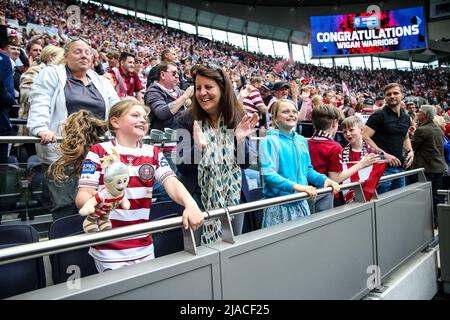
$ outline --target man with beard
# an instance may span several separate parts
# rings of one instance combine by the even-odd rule
[[[402,87],[397,83],[390,83],[384,87],[385,106],[372,114],[369,118],[363,130],[363,139],[372,147],[382,154],[389,163],[384,175],[388,175],[405,171],[406,168],[410,167],[414,159],[414,153],[408,133],[408,130],[411,125],[411,120],[409,116],[401,107],[403,99]],[[377,189],[379,194],[405,186],[405,177],[380,183]]]
[[[121,98],[129,96],[134,97],[140,102],[144,102],[142,95],[140,92],[144,88],[141,82],[138,74],[135,70],[135,55],[127,52],[123,52],[120,57],[119,62],[119,68],[114,67],[109,70],[109,74],[110,72],[114,78],[116,84],[115,89],[118,94]]]

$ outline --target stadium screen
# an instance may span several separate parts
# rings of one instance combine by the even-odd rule
[[[408,50],[423,49],[427,47],[426,38],[425,22],[423,10],[423,6],[403,9],[391,10],[376,12],[327,16],[310,16],[312,54],[313,58],[329,56],[359,55]]]

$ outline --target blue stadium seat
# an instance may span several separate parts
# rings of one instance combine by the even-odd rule
[[[242,175],[242,202],[246,203],[255,201],[263,199],[262,191],[262,187],[259,187],[251,189],[249,188],[246,171],[241,169]],[[263,210],[257,210],[255,211],[246,213],[245,215],[243,228],[242,232],[243,234],[249,232],[256,230],[261,229],[263,216]]]
[[[156,258],[170,254],[182,251],[184,250],[183,233],[181,228],[177,228],[179,229],[175,229],[156,233],[152,235],[154,247],[155,257]],[[170,215],[160,217],[157,219],[152,220],[156,221],[179,216],[179,214],[175,213]]]
[[[98,273],[93,258],[88,254],[89,248],[82,248],[76,250],[50,255],[50,259],[52,267],[52,277],[54,284],[65,282],[73,273],[67,273],[67,267],[74,265],[80,267],[81,277],[83,277]],[[53,239],[80,234],[84,233],[82,225],[85,217],[78,215],[72,215],[70,216],[64,217],[54,221],[49,230],[49,239]]]
[[[36,258],[8,264],[0,266],[0,299],[24,293],[45,287],[46,283],[44,266],[42,257]],[[39,237],[38,233],[33,227],[26,225],[0,225],[0,249],[6,248],[18,245],[33,243],[39,241]]]
[[[152,235],[154,245],[155,257],[159,257],[184,250],[183,235],[182,228],[156,233]],[[150,221],[156,221],[168,218],[176,217],[182,215],[184,208],[181,206],[171,201],[164,202],[160,202],[152,205],[150,211]]]
[[[12,194],[12,196],[2,197],[0,199],[0,212],[5,211],[11,210],[16,208],[16,203],[20,200],[21,196],[20,175],[20,170],[18,166],[14,164],[8,164],[4,165],[0,165],[0,195]]]
[[[165,216],[176,213],[180,216],[182,215],[184,208],[178,204],[172,201],[161,201],[163,202],[152,203],[151,206],[149,216],[149,220],[152,221]]]

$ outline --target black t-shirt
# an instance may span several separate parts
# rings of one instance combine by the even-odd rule
[[[406,135],[411,124],[410,116],[402,110],[400,112],[400,116],[387,106],[382,107],[384,108],[378,110],[371,115],[366,123],[367,126],[373,129],[375,133],[372,137],[372,139],[376,144],[380,148],[386,152],[398,158],[402,163],[404,162],[403,149],[403,142]]]

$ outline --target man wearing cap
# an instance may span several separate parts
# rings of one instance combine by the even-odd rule
[[[375,102],[373,98],[369,97],[366,97],[363,102],[363,112],[365,108],[366,110],[366,112],[373,112],[374,110],[374,106]]]
[[[272,93],[273,87],[273,83],[269,81],[265,81],[261,86],[259,89],[261,94],[261,96],[265,105],[267,106],[273,97]]]
[[[298,85],[293,81],[290,86],[288,83],[287,83],[283,81],[278,81],[274,83],[272,90],[274,96],[273,97],[269,102],[267,106],[268,109],[267,116],[269,128],[271,125],[271,118],[270,116],[271,108],[275,102],[281,99],[288,99],[289,95],[289,91],[291,88],[292,94],[292,99],[291,99],[297,106],[298,102]]]
[[[402,87],[397,83],[390,83],[384,87],[384,93],[386,104],[383,108],[376,111],[370,116],[362,132],[363,138],[369,145],[377,150],[379,154],[382,153],[388,162],[388,166],[384,174],[388,175],[405,171],[405,168],[410,167],[414,159],[414,154],[408,132],[411,125],[411,120],[409,116],[401,107],[401,103],[403,99]],[[378,193],[382,193],[405,186],[405,177],[380,183],[377,189]]]
[[[271,107],[277,100],[282,99],[287,99],[289,94],[289,90],[290,88],[289,84],[283,81],[276,81],[273,86],[272,91],[274,95],[273,99],[269,102],[268,108],[270,112]]]
[[[384,96],[382,94],[378,94],[376,97],[375,102],[373,109],[376,110],[381,109],[383,107],[384,103]]]

